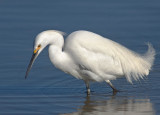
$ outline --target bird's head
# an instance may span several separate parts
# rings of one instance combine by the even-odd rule
[[[59,40],[59,37],[61,37],[65,34],[63,32],[54,30],[46,30],[48,31],[44,31],[37,35],[37,38],[36,36],[34,43],[34,47],[32,48],[34,48],[32,56],[26,72],[25,78],[27,78],[29,72],[35,60],[41,52],[46,46],[50,44],[54,44],[56,45]]]

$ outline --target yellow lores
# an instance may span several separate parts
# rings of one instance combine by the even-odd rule
[[[41,45],[37,45],[39,46],[34,50],[34,54],[38,53],[37,52],[41,47]]]

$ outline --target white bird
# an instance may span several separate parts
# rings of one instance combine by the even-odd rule
[[[76,31],[72,33],[67,37],[65,42],[63,37],[64,33],[60,31],[52,30],[44,31],[37,35],[34,46],[34,51],[30,62],[27,69],[25,77],[26,78],[36,58],[45,47],[49,44],[49,57],[54,66],[67,73],[79,79],[84,80],[87,90],[87,94],[90,94],[89,81],[98,81],[96,82],[106,81],[110,85],[114,92],[118,91],[112,84],[109,80],[114,80],[121,77],[125,77],[131,84],[133,79],[136,80],[143,77],[148,75],[150,71],[154,61],[155,51],[151,44],[148,44],[148,51],[144,54],[139,54],[128,49],[120,44],[92,32],[80,30],[81,31]]]

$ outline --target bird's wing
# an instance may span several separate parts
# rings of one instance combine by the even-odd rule
[[[149,50],[149,53],[145,56],[147,57],[144,57],[132,51],[117,43],[113,41],[93,33],[85,31],[79,31],[72,34],[68,37],[66,45],[66,49],[70,54],[75,62],[76,63],[81,65],[95,73],[100,76],[103,77],[110,75],[115,77],[125,75],[127,79],[131,82],[132,78],[132,77],[137,80],[139,77],[143,77],[144,75],[148,75],[150,69],[153,61],[154,59],[154,50],[151,46]],[[106,79],[108,78],[103,78]]]
[[[71,56],[75,62],[76,63],[100,76],[100,77],[111,76],[119,76],[123,75],[123,74],[120,61],[115,55],[113,50],[111,46],[113,46],[114,43],[112,42],[108,39],[106,39],[98,35],[86,32],[80,32],[77,34],[72,34],[67,38],[66,43],[65,49]]]

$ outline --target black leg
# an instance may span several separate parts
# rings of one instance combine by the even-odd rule
[[[87,81],[85,81],[87,93],[87,95],[90,95],[90,89],[89,82]]]
[[[106,81],[108,84],[113,90],[113,95],[115,95],[118,91],[112,84],[110,81],[111,80],[106,80]]]

